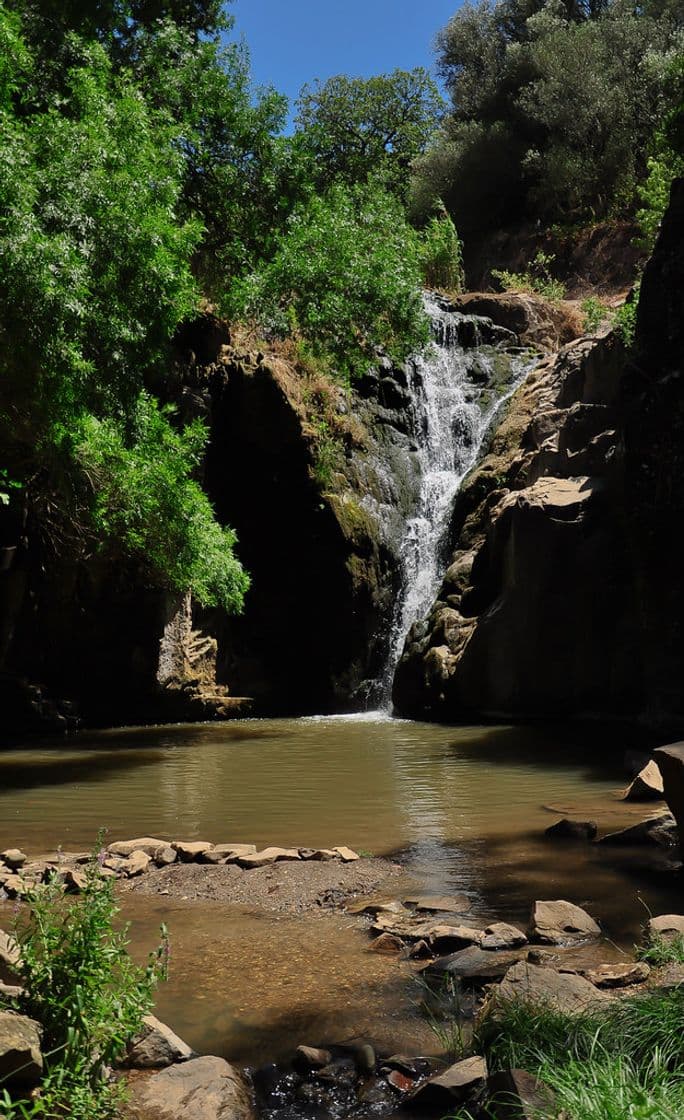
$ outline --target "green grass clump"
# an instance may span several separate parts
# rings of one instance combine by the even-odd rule
[[[649,936],[645,944],[636,948],[636,956],[641,960],[656,967],[672,963],[684,964],[684,934],[678,933],[668,938],[656,933]]]

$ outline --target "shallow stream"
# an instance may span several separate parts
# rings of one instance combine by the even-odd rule
[[[109,840],[143,835],[313,847],[345,844],[364,852],[395,856],[405,869],[398,892],[467,893],[473,901],[471,918],[500,918],[525,924],[534,898],[565,898],[587,906],[617,945],[631,946],[646,915],[644,903],[656,912],[677,910],[679,886],[645,853],[545,841],[542,831],[562,814],[597,821],[604,832],[655,813],[660,806],[628,806],[617,798],[626,780],[621,762],[628,742],[622,733],[583,727],[450,727],[401,721],[374,714],[358,717],[256,721],[87,733],[65,744],[36,743],[0,752],[0,847],[21,846],[32,856],[60,846],[71,851],[92,846],[99,828],[107,827]],[[368,952],[368,937],[359,919],[323,911],[301,916],[130,894],[123,901],[137,952],[152,945],[160,921],[168,922],[172,939],[172,978],[159,995],[158,1011],[192,1046],[249,1064],[288,1055],[299,1042],[322,1043],[364,1034],[393,1049],[440,1049],[418,1011],[421,993],[406,964]],[[7,924],[9,907],[0,908],[0,925]]]

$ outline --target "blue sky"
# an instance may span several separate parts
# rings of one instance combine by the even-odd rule
[[[294,101],[303,83],[343,73],[353,76],[369,76],[398,68],[409,69],[420,64],[430,68],[433,62],[432,45],[435,35],[460,5],[460,0],[234,0],[228,9],[235,19],[234,34],[243,35],[250,49],[254,79],[257,84],[271,84]]]

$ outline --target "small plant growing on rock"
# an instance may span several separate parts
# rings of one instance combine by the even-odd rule
[[[115,928],[119,909],[113,894],[113,880],[102,876],[98,847],[86,869],[83,889],[76,898],[65,897],[58,874],[27,895],[27,906],[17,917],[13,933],[22,957],[17,969],[25,994],[16,1002],[20,1010],[42,1023],[46,1075],[31,1104],[13,1102],[6,1091],[0,1099],[4,1119],[68,1117],[72,1120],[107,1120],[115,1115],[122,1098],[123,1083],[112,1080],[110,1069],[125,1052],[127,1044],[141,1029],[143,1017],[152,1008],[154,988],[167,976],[168,936],[163,926],[161,942],[143,968],[133,962],[128,951],[128,926]]]
[[[566,293],[565,285],[559,280],[553,277],[551,269],[556,256],[540,250],[526,270],[520,274],[506,270],[492,270],[492,275],[501,285],[504,291],[512,291],[534,293],[542,296],[552,301],[564,300]]]
[[[607,320],[611,319],[612,315],[611,310],[604,305],[597,297],[589,296],[582,301],[581,306],[581,311],[584,318],[583,325],[583,329],[586,334],[594,334]]]

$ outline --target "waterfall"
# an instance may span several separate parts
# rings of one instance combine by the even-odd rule
[[[484,320],[449,310],[448,301],[426,293],[425,306],[432,323],[434,343],[425,356],[415,359],[413,382],[417,451],[421,482],[416,514],[408,520],[401,552],[401,588],[395,607],[386,666],[376,692],[384,709],[391,707],[392,680],[410,626],[429,612],[439,590],[449,542],[449,529],[455,498],[466,475],[475,464],[496,415],[521,382],[530,367],[529,355],[502,351],[501,344],[516,342],[514,336]]]

